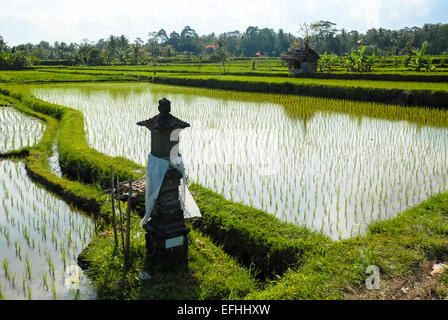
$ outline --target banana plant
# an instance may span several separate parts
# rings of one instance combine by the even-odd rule
[[[356,53],[353,49],[352,52],[350,54],[346,53],[344,63],[348,70],[352,72],[357,71],[357,64],[358,58]]]
[[[416,57],[415,60],[411,61],[409,65],[410,67],[415,69],[415,71],[422,71],[420,70],[425,67],[426,71],[432,71],[436,68],[435,67],[429,59],[425,56],[429,44],[426,40],[422,45],[422,48],[419,50],[412,50]]]
[[[367,56],[365,53],[366,46],[361,46],[359,50],[352,50],[350,54],[346,54],[345,63],[345,64],[348,69],[348,71],[355,72],[366,72],[371,71],[371,68],[374,62],[375,55],[373,52],[371,56]]]
[[[326,51],[321,57],[321,58],[319,62],[320,71],[331,71],[335,64],[337,60],[337,56],[333,55],[335,54],[333,53],[330,55],[326,54],[328,53]]]
[[[373,54],[370,56],[364,56],[363,65],[364,71],[370,72],[373,64],[374,63],[375,53],[371,53]]]

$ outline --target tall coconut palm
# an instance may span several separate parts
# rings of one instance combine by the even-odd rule
[[[118,39],[118,53],[119,59],[121,64],[125,64],[130,50],[129,41],[129,40],[125,35],[121,35]]]
[[[105,44],[105,53],[106,63],[110,65],[117,56],[118,50],[118,41],[116,37],[112,35],[110,35]]]

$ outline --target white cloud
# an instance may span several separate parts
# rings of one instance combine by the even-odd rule
[[[169,33],[175,31],[180,33],[184,26],[189,25],[200,34],[219,33],[237,30],[244,32],[248,26],[268,27],[277,30],[281,27],[284,31],[297,34],[299,24],[325,20],[335,22],[337,27],[364,32],[371,27],[397,28],[430,23],[429,16],[433,7],[444,0],[306,0],[226,0],[211,1],[205,0],[188,1],[174,0],[66,0],[62,1],[42,0],[0,0],[0,33],[9,44],[14,44],[44,40],[51,42],[55,41],[78,42],[82,39],[97,40],[112,34],[124,34],[133,40],[137,37],[147,39],[147,33],[163,28]]]
[[[381,26],[382,19],[381,10],[382,3],[378,1],[368,1],[346,0],[347,4],[350,8],[349,13],[352,21],[354,21],[358,24],[364,24],[364,26],[369,28],[373,27],[377,28]]]
[[[395,10],[391,12],[388,17],[391,19],[396,19],[400,18],[400,14],[399,11]]]

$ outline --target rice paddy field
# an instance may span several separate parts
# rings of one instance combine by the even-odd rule
[[[150,132],[144,128],[136,126],[136,122],[147,119],[157,114],[157,101],[164,96],[171,100],[173,115],[190,123],[191,127],[180,133],[180,149],[189,179],[225,196],[229,200],[237,201],[264,210],[282,220],[323,233],[336,240],[348,238],[364,233],[371,222],[388,219],[434,195],[447,191],[448,113],[443,110],[395,106],[327,99],[221,91],[148,84],[115,83],[111,84],[98,84],[34,85],[30,91],[39,99],[79,110],[84,114],[86,138],[91,147],[110,156],[123,156],[144,166],[150,147]]]
[[[196,79],[215,79],[233,81],[242,81],[280,83],[288,83],[304,85],[372,88],[391,89],[414,90],[448,91],[448,84],[445,82],[431,82],[430,75],[446,76],[447,72],[422,73],[428,78],[425,82],[407,81],[396,81],[362,80],[356,79],[352,80],[334,79],[318,79],[302,77],[296,78],[289,78],[286,67],[283,68],[281,73],[277,70],[271,68],[264,70],[247,71],[247,74],[241,75],[244,70],[240,70],[230,71],[226,74],[220,74],[216,66],[191,70],[183,69],[172,69],[178,66],[159,70],[156,75],[160,77],[178,77]],[[150,68],[124,67],[115,66],[115,68],[110,67],[80,68],[76,67],[70,68],[49,68],[37,69],[33,71],[13,71],[6,71],[0,72],[0,80],[11,82],[32,82],[71,81],[128,81],[149,78],[155,76],[153,72]],[[406,74],[415,75],[415,73],[398,72],[406,79]],[[390,74],[397,74],[397,71],[393,71],[387,72],[381,71],[381,73]],[[268,77],[264,76],[267,72],[273,74]]]
[[[93,221],[84,214],[75,210],[31,181],[26,172],[24,163],[10,160],[0,160],[0,253],[2,268],[0,275],[0,299],[14,300],[33,299],[92,299],[95,295],[90,289],[88,281],[77,265],[77,256],[92,238]],[[0,107],[0,152],[5,153],[25,147],[31,147],[39,142],[45,130],[45,125],[42,121],[19,112],[8,104],[8,107]],[[49,160],[51,171],[60,174],[56,145]]]
[[[39,120],[25,115],[11,107],[0,107],[0,153],[4,153],[27,146],[31,146],[35,144],[39,141],[46,126]]]
[[[400,75],[393,81],[362,80],[350,76],[342,79],[289,78],[279,59],[257,59],[256,70],[251,70],[252,59],[236,59],[228,65],[224,75],[217,64],[192,61],[159,63],[156,75],[161,78],[210,79],[214,81],[289,84],[319,87],[323,97],[330,86],[349,95],[357,88],[397,89],[439,98],[439,107],[403,106],[365,102],[369,93],[355,97],[358,101],[263,93],[229,91],[150,83],[154,66],[43,66],[21,71],[0,71],[0,86],[18,93],[0,101],[0,135],[0,155],[29,146],[31,156],[22,155],[24,161],[0,160],[0,299],[85,299],[127,297],[140,298],[141,282],[135,282],[143,268],[144,241],[135,242],[133,268],[124,270],[113,244],[111,227],[100,237],[95,237],[95,223],[87,216],[32,182],[27,175],[28,164],[52,172],[43,174],[54,183],[82,198],[91,193],[100,200],[101,187],[96,184],[88,186],[65,175],[59,163],[58,146],[67,149],[66,140],[58,140],[60,126],[29,117],[8,106],[10,100],[21,95],[20,103],[38,113],[53,108],[42,104],[33,109],[34,98],[24,99],[28,93],[41,100],[82,111],[87,145],[111,157],[120,156],[144,166],[151,147],[150,131],[135,124],[157,114],[158,100],[164,97],[170,99],[173,115],[192,124],[180,132],[180,148],[189,182],[199,183],[191,187],[207,223],[216,223],[222,232],[235,235],[236,243],[242,239],[248,242],[234,252],[204,227],[192,225],[191,262],[195,267],[193,280],[202,290],[193,286],[186,291],[197,290],[199,296],[211,286],[219,292],[216,277],[227,280],[220,290],[239,287],[249,299],[341,298],[343,282],[355,286],[364,284],[366,266],[374,264],[379,266],[382,276],[394,278],[410,275],[422,258],[446,259],[446,192],[448,188],[448,111],[443,106],[448,84],[440,80],[446,76],[446,69],[417,73],[385,63],[370,73]],[[304,256],[298,255],[297,268],[290,272],[278,273],[267,257],[278,250],[288,250],[296,245],[305,250]],[[89,243],[94,249],[89,262],[93,264],[93,286],[77,265],[77,258]],[[164,280],[155,275],[156,280],[143,297],[164,297],[161,287],[179,286],[179,280]],[[244,260],[247,254],[268,277],[275,275],[276,281],[260,283]],[[75,147],[89,154],[80,165],[89,165],[95,155],[106,162],[112,159],[87,148],[78,141]],[[239,271],[215,271],[217,255],[224,266],[238,264]],[[257,214],[268,217],[259,220],[274,230],[257,229]],[[216,255],[213,259],[198,263],[197,258],[205,252]],[[228,280],[228,275],[243,274],[246,280]],[[37,155],[43,156],[42,167],[35,166]],[[141,230],[136,215],[132,221],[135,230]],[[213,242],[224,248],[206,249]],[[79,113],[72,110],[68,113],[80,120]],[[131,294],[123,296],[122,283]],[[266,211],[275,218],[246,206]],[[331,73],[346,73],[341,67]],[[211,240],[198,235],[203,231]],[[41,139],[47,141],[36,148]],[[223,216],[225,221],[212,220]]]
[[[298,78],[288,78],[271,76],[268,81],[271,83],[286,83],[325,86],[353,87],[370,88],[394,89],[411,90],[423,90],[444,91],[448,91],[448,83],[444,82],[421,82],[399,81],[385,81],[363,80],[350,80],[328,79]],[[192,74],[187,76],[188,78],[197,79],[216,79],[232,81],[266,82],[267,78],[253,75],[249,76],[223,75],[198,75]],[[177,77],[186,77],[180,73],[179,75],[173,74],[165,74],[162,76]]]
[[[225,64],[226,72],[235,73],[257,73],[259,72],[268,73],[272,72],[288,74],[286,63],[278,57],[258,57],[254,58],[248,57],[234,57]],[[157,72],[183,72],[190,73],[194,72],[207,73],[216,73],[223,70],[222,65],[216,61],[211,61],[196,58],[180,60],[179,58],[173,57],[170,59],[160,59],[155,67]],[[150,63],[145,65],[117,65],[89,66],[83,65],[75,66],[39,65],[35,67],[38,69],[46,70],[53,69],[100,70],[119,71],[139,71],[154,72],[154,65]],[[371,72],[379,72],[383,73],[396,72],[403,72],[416,73],[410,68],[404,66],[407,56],[401,56],[397,61],[392,57],[378,57]],[[440,62],[443,60],[447,61],[448,56],[432,56],[430,57],[439,63],[436,63],[437,68],[431,74],[447,71],[447,65]],[[341,58],[333,67],[331,72],[347,72],[347,68],[343,66]],[[253,70],[253,61],[255,61],[255,70]]]
[[[73,209],[64,202],[35,184],[30,180],[26,173],[24,163],[7,160],[2,160],[0,164],[0,227],[0,255],[2,262],[0,277],[0,298],[9,300],[84,299],[94,299],[95,293],[91,291],[88,281],[77,264],[77,257],[93,236],[94,228],[94,222],[84,214]]]
[[[46,82],[78,82],[101,81],[131,81],[136,79],[138,75],[127,76],[122,73],[112,72],[99,72],[91,74],[92,72],[88,73],[60,72],[55,72],[43,70],[44,71],[35,70],[13,71],[2,71],[0,73],[0,83],[5,82],[25,84],[23,83]]]

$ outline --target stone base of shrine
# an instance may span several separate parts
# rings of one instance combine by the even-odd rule
[[[145,234],[147,254],[151,262],[159,264],[186,263],[188,252],[188,234],[190,230],[184,223],[178,222],[180,223],[175,223],[163,225],[159,225],[153,226],[148,223],[142,227],[148,232]]]

